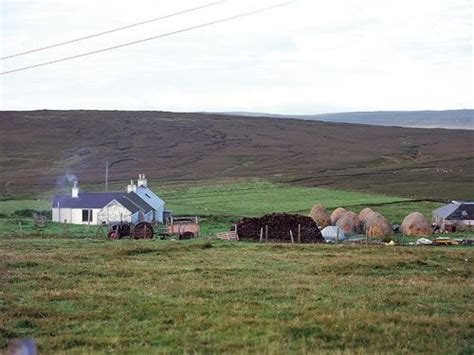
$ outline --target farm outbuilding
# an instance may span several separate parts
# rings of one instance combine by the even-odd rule
[[[433,222],[442,232],[447,231],[451,232],[460,231],[474,231],[474,202],[468,202],[452,201],[452,202],[433,211]]]
[[[140,174],[136,186],[132,181],[127,187],[127,191],[119,192],[80,192],[76,182],[73,187],[70,195],[61,195],[55,196],[52,202],[52,220],[55,222],[63,222],[75,224],[98,224],[114,222],[154,222],[163,223],[164,208],[165,204],[159,197],[148,188],[145,175]]]

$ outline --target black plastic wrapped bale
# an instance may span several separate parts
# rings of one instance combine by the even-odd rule
[[[312,218],[300,215],[292,214],[271,214],[256,218],[243,218],[237,225],[237,231],[240,240],[257,241],[261,241],[288,243],[292,242],[290,231],[292,232],[294,242],[309,243],[322,243],[324,240],[318,227]]]

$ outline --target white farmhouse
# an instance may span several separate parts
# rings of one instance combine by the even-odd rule
[[[166,204],[161,199],[148,188],[146,179],[144,174],[140,174],[136,186],[132,180],[126,192],[80,192],[77,184],[74,185],[70,195],[59,195],[54,197],[52,204],[52,220],[55,222],[63,222],[75,224],[98,224],[123,221],[136,223],[142,221],[163,223],[164,205]]]

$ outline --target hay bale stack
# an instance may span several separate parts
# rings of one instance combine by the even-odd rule
[[[345,234],[351,234],[360,233],[361,231],[360,225],[360,221],[357,214],[353,212],[349,211],[345,212],[337,221],[335,225],[341,228]]]
[[[366,220],[369,215],[370,214],[374,212],[372,209],[367,207],[361,210],[358,216],[360,221],[361,221],[361,224],[364,224]]]
[[[431,235],[432,231],[431,227],[427,220],[420,212],[414,212],[405,217],[400,228],[403,234],[409,236],[426,236]]]
[[[331,218],[324,205],[322,204],[317,204],[315,205],[314,205],[310,212],[309,217],[311,217],[316,223],[320,228],[324,228],[327,226],[331,225]]]
[[[369,237],[382,237],[389,236],[393,235],[393,230],[392,226],[384,216],[379,213],[375,212],[371,212],[371,213],[367,215],[363,224],[364,226],[364,230]]]
[[[330,217],[331,219],[332,224],[334,225],[343,214],[347,212],[348,211],[344,208],[340,207],[338,208],[336,208],[332,213]]]

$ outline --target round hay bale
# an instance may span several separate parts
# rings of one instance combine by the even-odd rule
[[[366,219],[367,218],[369,214],[375,212],[372,209],[367,207],[361,210],[358,216],[362,224],[365,223]]]
[[[332,224],[334,225],[343,214],[347,212],[348,211],[344,208],[340,207],[338,208],[336,208],[332,213],[330,217],[331,219]]]
[[[361,229],[360,228],[360,221],[357,214],[353,212],[349,211],[345,213],[337,220],[336,225],[337,226],[341,228],[345,234],[351,234],[360,233]]]
[[[431,235],[432,231],[430,225],[426,219],[421,213],[417,212],[413,212],[406,216],[402,223],[400,228],[403,234],[409,236],[426,236]]]
[[[311,217],[321,229],[327,226],[331,225],[331,218],[324,205],[322,204],[317,204],[315,205],[314,205],[310,212],[309,217]]]
[[[363,220],[359,220],[361,221],[361,231],[365,233],[367,232],[368,224],[369,220],[375,219],[377,215],[379,215],[383,217],[382,215],[376,212],[373,211],[367,214],[366,214]],[[360,214],[359,215],[360,217]]]
[[[364,230],[369,237],[384,237],[393,235],[393,229],[391,224],[387,220],[384,216],[379,213],[375,212],[371,212],[371,213],[367,215],[365,221],[364,226]]]

